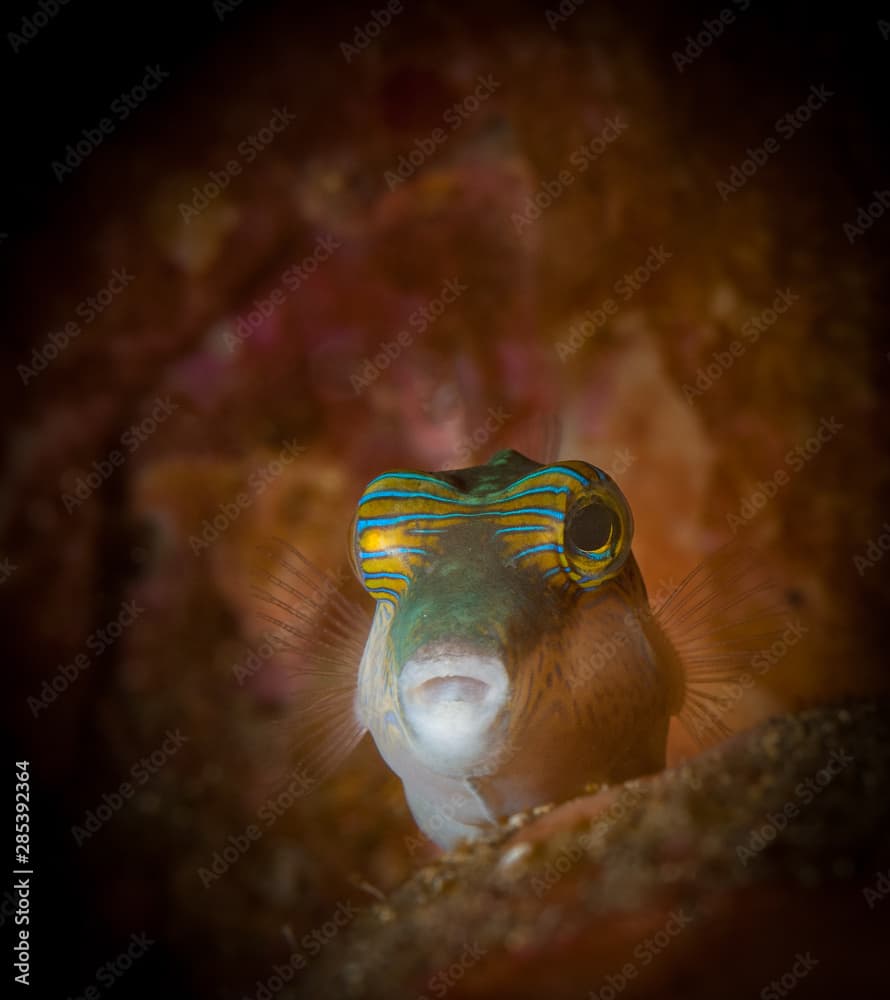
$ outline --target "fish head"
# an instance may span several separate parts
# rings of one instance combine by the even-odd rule
[[[359,580],[378,605],[359,674],[357,709],[383,756],[408,786],[447,787],[448,781],[469,782],[490,815],[498,817],[578,793],[585,787],[646,773],[662,767],[675,680],[664,664],[649,617],[645,586],[631,551],[634,518],[617,484],[603,470],[581,461],[542,466],[513,451],[502,451],[483,466],[434,473],[397,470],[374,478],[361,496],[353,524],[351,558]]]

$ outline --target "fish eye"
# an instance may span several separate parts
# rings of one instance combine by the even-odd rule
[[[572,547],[584,554],[594,554],[605,553],[616,547],[621,531],[620,517],[611,508],[602,503],[594,502],[578,509],[570,516],[566,528],[566,539]]]

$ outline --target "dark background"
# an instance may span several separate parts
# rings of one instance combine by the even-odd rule
[[[139,80],[144,66],[158,62],[171,71],[172,89],[188,88],[188,68],[202,59],[222,38],[237,38],[257,18],[271,18],[304,36],[331,32],[331,24],[353,24],[366,8],[344,3],[327,12],[302,5],[244,1],[219,18],[210,2],[172,3],[84,4],[70,0],[34,40],[14,54],[8,44],[3,53],[11,118],[5,164],[11,175],[5,211],[9,236],[28,233],[50,219],[57,196],[65,196],[64,186],[56,182],[49,165],[79,133],[80,128],[102,116],[113,97]],[[877,148],[886,157],[885,98],[888,79],[886,43],[876,24],[886,13],[879,4],[851,4],[841,8],[802,3],[752,4],[722,35],[719,46],[696,61],[696,71],[678,75],[666,54],[723,8],[720,4],[688,1],[668,9],[661,5],[630,2],[619,5],[636,21],[640,41],[647,43],[671,90],[689,88],[700,111],[694,124],[698,135],[725,136],[733,119],[789,82],[809,78],[836,86],[842,110],[832,109],[834,138],[830,146],[820,141],[815,153],[841,176],[861,200],[873,189],[872,154]],[[558,5],[524,3],[476,9],[464,4],[467,29],[486,32],[520,19],[523,11],[556,9]],[[20,30],[21,18],[38,9],[34,4],[10,4],[4,13],[4,31]],[[118,129],[111,142],[124,141],[130,128],[140,128],[138,116]],[[715,93],[707,81],[718,72],[723,86]],[[411,6],[420,16],[436,4],[420,3]]]

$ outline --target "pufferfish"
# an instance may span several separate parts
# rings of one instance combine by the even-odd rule
[[[719,697],[711,686],[726,684],[772,636],[771,611],[751,615],[750,597],[765,590],[759,582],[745,592],[746,561],[722,553],[690,574],[655,612],[632,550],[634,525],[630,506],[615,481],[604,470],[579,460],[543,465],[507,449],[483,465],[440,472],[392,471],[371,479],[360,498],[351,529],[350,560],[359,581],[376,604],[371,622],[295,551],[283,560],[265,595],[286,617],[266,616],[292,638],[316,675],[317,691],[307,678],[302,746],[307,764],[321,775],[339,763],[368,731],[383,759],[402,781],[407,802],[419,828],[444,849],[490,831],[507,817],[664,769],[669,723],[675,715],[698,731],[722,727]]]

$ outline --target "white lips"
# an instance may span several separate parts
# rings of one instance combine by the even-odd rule
[[[494,751],[490,728],[507,699],[509,683],[506,671],[501,661],[493,656],[421,651],[405,664],[400,676],[399,689],[406,719],[415,735],[418,752],[426,766],[447,773],[464,768],[485,759],[489,750]]]

